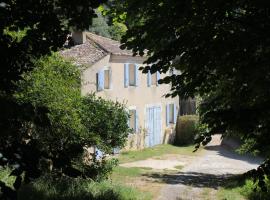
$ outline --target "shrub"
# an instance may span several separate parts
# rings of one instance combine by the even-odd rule
[[[24,186],[20,189],[18,197],[19,200],[82,200],[133,200],[148,199],[144,194],[140,194],[137,190],[125,186],[113,184],[107,181],[100,182],[96,182],[89,180],[79,178],[75,179],[69,178],[67,177],[57,178],[50,176],[44,176],[32,183]]]
[[[21,106],[28,105],[38,110],[44,110],[43,115],[38,115],[36,119],[31,117],[29,121],[24,119],[17,124],[22,128],[20,133],[16,133],[1,134],[0,143],[0,165],[6,166],[10,166],[10,175],[16,178],[12,189],[5,181],[0,181],[0,186],[3,191],[10,191],[8,196],[14,195],[22,183],[28,183],[39,177],[44,173],[49,171],[60,176],[64,175],[72,177],[88,177],[99,180],[106,177],[112,169],[116,162],[105,159],[101,162],[96,159],[94,155],[91,156],[93,162],[84,163],[84,147],[90,147],[94,146],[106,153],[112,152],[113,148],[122,147],[125,143],[129,132],[128,123],[128,115],[123,104],[107,100],[97,97],[93,94],[82,97],[81,92],[80,69],[68,61],[63,60],[58,54],[54,53],[50,56],[47,56],[40,59],[35,62],[35,68],[30,72],[23,74],[21,80],[16,83],[18,88],[14,96],[17,102]],[[24,112],[30,116],[35,114]],[[0,193],[0,198],[4,198]]]
[[[254,181],[250,179],[245,181],[245,183],[243,187],[241,189],[240,193],[248,199],[253,200],[259,199],[262,200],[267,200],[269,199],[270,191],[270,183],[269,179],[265,178],[265,184],[267,191],[261,191],[263,190],[259,187],[258,182],[254,183]]]
[[[185,145],[189,144],[194,143],[194,138],[196,134],[196,127],[198,123],[198,116],[194,115],[184,115],[186,116],[182,116],[178,117],[176,129],[175,142],[173,142],[177,145]]]

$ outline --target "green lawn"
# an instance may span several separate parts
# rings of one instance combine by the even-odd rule
[[[262,192],[259,187],[256,187],[259,185],[255,184],[252,180],[243,180],[241,181],[236,178],[233,180],[228,180],[224,187],[220,188],[217,193],[217,196],[219,200],[236,200],[234,199],[241,200],[269,200],[270,194],[270,182],[266,179],[267,192]]]
[[[120,181],[113,183],[110,181],[95,182],[91,180],[82,179],[78,178],[74,179],[66,177],[59,178],[55,179],[50,176],[44,176],[36,180],[31,184],[25,185],[21,187],[18,196],[18,200],[90,200],[88,199],[97,200],[150,200],[152,196],[148,192],[143,193],[135,188],[123,185]],[[0,180],[6,183],[7,185],[12,186],[16,178],[9,176],[10,169],[4,168],[0,168]],[[119,170],[124,173],[124,175],[136,176],[140,172],[139,169],[135,169],[131,170],[131,173],[122,170],[118,168],[115,168],[116,171]],[[1,198],[1,191],[0,193],[0,200]],[[147,170],[144,167],[143,170]]]
[[[154,147],[141,150],[137,151],[126,151],[121,153],[118,158],[120,163],[125,163],[130,162],[147,159],[153,157],[158,157],[167,154],[171,154],[188,155],[193,156],[197,155],[202,152],[202,149],[199,149],[197,152],[193,153],[194,147],[194,145],[192,145],[180,147],[168,144],[164,144],[166,145],[158,145]]]

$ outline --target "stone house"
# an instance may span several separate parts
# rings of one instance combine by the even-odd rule
[[[95,92],[97,96],[107,99],[120,102],[125,103],[130,115],[129,124],[134,133],[130,135],[126,149],[140,149],[146,147],[150,147],[158,144],[167,143],[172,140],[175,130],[175,126],[177,119],[179,107],[179,101],[178,97],[172,98],[165,98],[164,95],[170,91],[170,84],[158,84],[158,80],[166,75],[157,73],[153,74],[143,74],[138,68],[144,64],[145,57],[136,56],[132,56],[132,52],[128,50],[121,50],[119,42],[87,32],[77,32],[72,34],[74,46],[61,52],[64,57],[72,59],[75,64],[79,65],[83,65],[82,80],[82,87],[81,89],[82,95],[89,93]]]

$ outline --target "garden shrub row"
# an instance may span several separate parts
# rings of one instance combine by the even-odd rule
[[[175,141],[174,140],[175,145],[184,145],[193,144],[194,142],[194,138],[196,134],[196,128],[198,123],[198,119],[199,119],[197,115],[185,115],[183,116],[179,116],[177,120],[176,130]]]

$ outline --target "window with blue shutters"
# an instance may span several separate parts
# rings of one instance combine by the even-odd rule
[[[97,91],[101,91],[105,89],[111,89],[112,83],[112,73],[111,69],[106,67],[105,69],[99,70],[97,74],[96,75],[96,79]]]
[[[132,129],[134,133],[138,133],[139,129],[139,124],[138,113],[136,109],[130,109],[129,112],[129,128],[131,128]]]
[[[138,86],[139,84],[139,66],[136,64],[130,63],[126,63],[124,66],[124,85],[125,87],[132,86]]]
[[[158,86],[158,81],[160,78],[160,73],[158,72],[151,74],[150,70],[149,72],[148,70],[147,77],[147,86],[149,87],[153,85],[154,86]]]
[[[166,107],[166,125],[168,126],[170,124],[175,124],[177,120],[177,117],[176,104],[172,103],[171,104],[167,104]]]
[[[111,82],[112,73],[111,69],[105,69],[104,72],[104,89],[111,89],[112,81]]]
[[[100,70],[100,72],[99,70],[96,76],[97,78],[97,91],[101,91],[104,90],[104,70]]]

